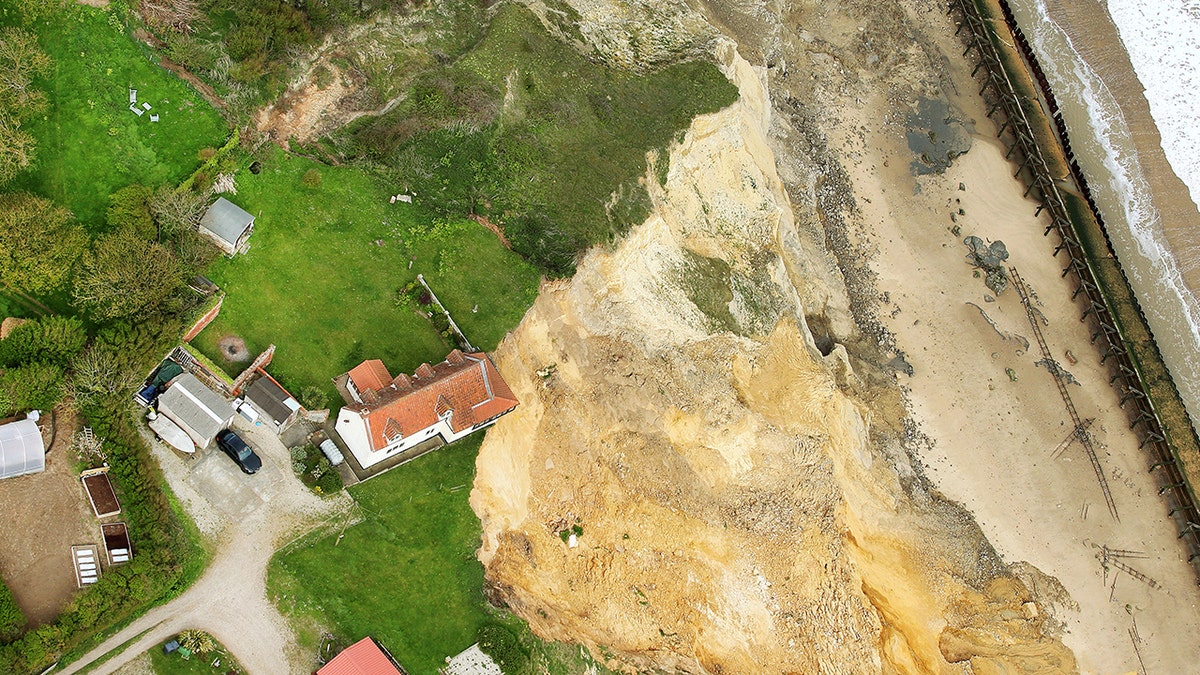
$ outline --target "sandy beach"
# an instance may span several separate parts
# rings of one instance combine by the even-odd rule
[[[865,107],[857,123],[869,130],[863,142],[849,134],[841,141],[863,155],[851,171],[881,292],[889,296],[885,322],[913,368],[912,377],[900,376],[915,421],[932,442],[921,454],[929,477],[944,495],[967,506],[1006,563],[1028,562],[1060,582],[1070,600],[1042,588],[1083,673],[1188,673],[1200,648],[1200,593],[1133,433],[1080,315],[1081,309],[1071,301],[1072,282],[1061,278],[1061,263],[1051,256],[1055,242],[1041,235],[1049,219],[1034,217],[1036,203],[1022,196],[1025,186],[1016,180],[970,78],[967,62],[948,60],[948,72],[961,96],[952,99],[976,125],[972,148],[943,175],[914,178],[908,168],[911,154],[893,125],[878,126],[888,103]],[[1068,389],[1082,417],[1095,419],[1091,429],[1121,520],[1109,516],[1096,477],[1078,442],[1052,457],[1072,428],[1050,372],[1035,363],[1042,358],[1020,299],[1011,287],[996,299],[967,263],[962,238],[969,235],[1005,242],[1014,265],[1036,295],[1038,308],[1049,323],[1042,328],[1053,355],[1079,382]],[[1099,546],[1140,552],[1145,558],[1121,560],[1159,585],[1158,589],[1117,569],[1104,570],[1097,557]],[[942,37],[940,47],[953,55],[955,44]],[[932,27],[930,33],[947,35],[945,25]]]

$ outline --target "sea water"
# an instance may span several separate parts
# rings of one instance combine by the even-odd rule
[[[1087,178],[1117,254],[1146,315],[1160,349],[1194,423],[1200,418],[1200,301],[1200,217],[1195,198],[1200,196],[1200,125],[1195,124],[1197,96],[1200,89],[1200,5],[1196,0],[1106,0],[1087,0],[1009,0],[1017,20],[1036,53],[1059,102],[1076,157]],[[1161,143],[1153,143],[1157,133],[1161,133]],[[1145,86],[1145,99],[1137,100]]]

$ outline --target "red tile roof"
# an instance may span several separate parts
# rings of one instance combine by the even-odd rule
[[[486,354],[480,352],[467,355],[455,350],[446,360],[434,366],[423,364],[405,383],[399,375],[396,381],[376,390],[378,398],[361,405],[347,407],[365,416],[372,449],[378,451],[386,447],[400,435],[408,437],[436,424],[442,415],[450,413],[450,427],[456,433],[514,409],[519,403]],[[358,371],[366,372],[368,365],[379,361],[366,361],[350,372],[352,380]]]
[[[349,371],[348,376],[361,396],[369,390],[382,390],[391,383],[392,377],[381,360],[375,359],[365,361]]]
[[[372,638],[366,637],[344,650],[317,671],[317,675],[406,675],[402,669],[397,668],[390,658],[375,642]]]

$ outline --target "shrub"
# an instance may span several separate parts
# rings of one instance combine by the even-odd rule
[[[292,462],[292,466],[293,472],[297,475],[301,475],[305,474],[307,470],[307,466],[303,460],[295,460]]]
[[[0,342],[0,365],[9,366],[30,363],[41,363],[65,367],[82,349],[88,337],[81,321],[73,317],[50,316],[23,324],[14,329],[7,338]]]
[[[202,654],[210,652],[215,649],[215,643],[212,637],[207,633],[203,631],[195,629],[189,629],[180,633],[178,637],[181,646],[190,650],[195,653]]]
[[[322,493],[329,494],[335,493],[343,488],[343,482],[339,473],[335,470],[329,470],[316,482],[316,487],[320,489]]]
[[[300,389],[299,395],[300,401],[304,407],[309,410],[320,410],[325,408],[328,402],[328,397],[324,390],[318,387],[310,385],[306,385]]]
[[[64,393],[64,381],[62,368],[50,364],[32,363],[7,370],[0,377],[0,386],[8,400],[9,407],[5,414],[31,410],[50,410],[60,401]]]
[[[309,446],[296,446],[289,449],[290,456],[293,462],[303,462],[307,457],[309,453]]]
[[[318,188],[322,183],[322,177],[320,173],[317,169],[313,168],[305,172],[301,181],[304,186],[311,188]]]
[[[19,636],[25,625],[26,620],[16,603],[9,589],[0,580],[0,643],[7,643]]]
[[[139,238],[150,240],[157,238],[157,232],[150,208],[150,201],[155,191],[146,186],[134,184],[125,187],[110,195],[107,213],[107,220],[110,230],[127,229],[135,233]]]

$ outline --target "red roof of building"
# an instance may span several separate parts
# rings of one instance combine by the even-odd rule
[[[450,427],[456,433],[516,408],[518,401],[487,356],[483,352],[468,354],[455,350],[444,361],[434,366],[423,363],[412,377],[401,376],[389,381],[386,387],[375,388],[378,399],[352,408],[365,416],[373,450],[381,450],[398,437],[410,436],[436,424],[442,415],[449,414]],[[358,371],[365,372],[379,361],[366,361],[349,373],[352,379]]]
[[[392,377],[381,360],[375,359],[362,362],[348,373],[349,379],[353,382],[355,387],[362,396],[369,390],[381,390],[391,384]]]
[[[406,675],[403,670],[397,667],[390,658],[375,642],[372,638],[366,637],[344,650],[317,671],[317,675]]]

